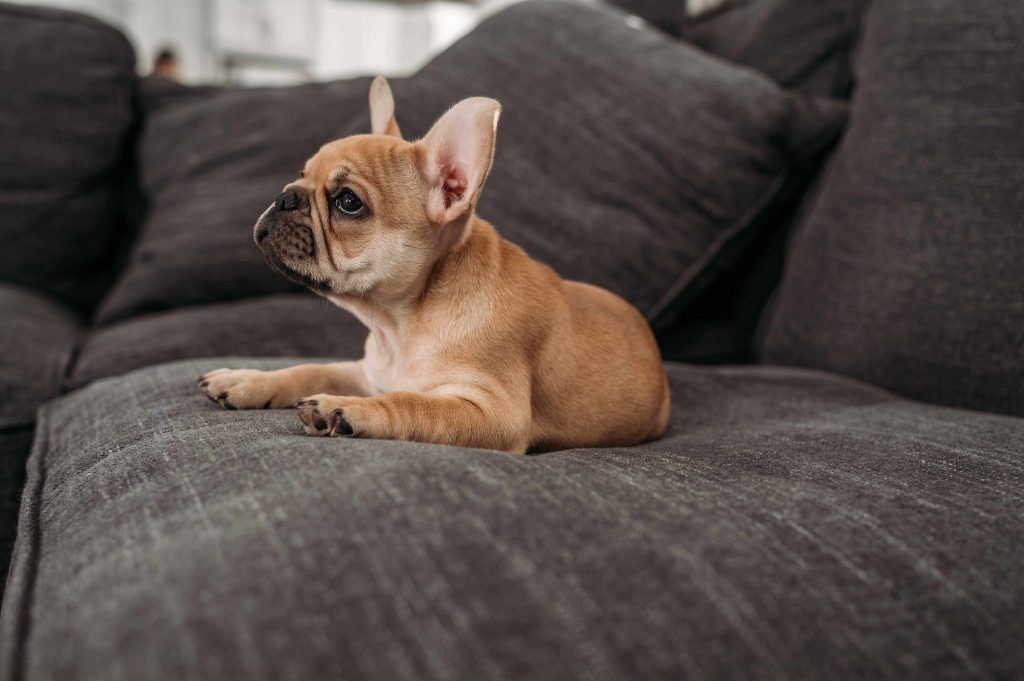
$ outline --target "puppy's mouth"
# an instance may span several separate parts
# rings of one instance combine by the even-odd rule
[[[332,292],[332,287],[327,283],[313,278],[307,275],[297,272],[287,265],[276,256],[268,251],[264,250],[265,259],[271,268],[289,280],[305,287],[318,294],[326,294]]]

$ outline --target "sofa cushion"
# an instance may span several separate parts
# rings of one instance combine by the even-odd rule
[[[26,475],[25,465],[30,451],[33,438],[33,426],[20,426],[0,429],[0,600],[5,590],[7,572],[16,538],[17,523],[23,486]]]
[[[766,361],[824,368],[858,377],[921,400],[1024,415],[1024,201],[1024,140],[1019,133],[1024,114],[1024,5],[993,0],[971,3],[936,0],[926,3],[897,0],[871,5],[857,62],[858,88],[854,98],[851,127],[829,165],[821,191],[794,240],[775,312],[769,318],[761,355]]]
[[[925,680],[1020,677],[1024,672],[1018,637],[1024,623],[1019,548],[1024,540],[1024,420],[913,403],[848,379],[806,370],[767,367],[703,368],[669,365],[674,408],[667,437],[639,448],[564,451],[525,458],[489,451],[384,441],[308,438],[293,411],[224,411],[197,391],[194,377],[215,365],[280,367],[284,362],[214,359],[157,366],[93,384],[45,407],[32,459],[14,565],[0,624],[0,679],[128,680],[257,678],[278,679],[719,679],[724,678]]]
[[[102,324],[147,312],[256,295],[300,290],[268,267],[253,242],[251,226],[283,185],[295,178],[307,157],[325,140],[347,133],[346,123],[357,109],[365,108],[370,79],[357,79],[326,84],[309,84],[291,88],[233,89],[206,92],[204,96],[186,96],[187,90],[170,99],[147,88],[145,123],[139,150],[139,170],[149,212],[127,267],[97,313]]]
[[[64,306],[42,294],[19,286],[0,283],[0,576],[5,574],[14,540],[17,513],[37,408],[44,402],[59,394],[63,377],[80,336],[79,318]]]
[[[736,63],[747,65],[772,77],[779,85],[812,94],[847,98],[852,84],[852,51],[859,33],[863,0],[727,0],[718,8],[682,21],[682,37],[708,51]],[[780,281],[788,238],[809,193],[807,185],[799,185],[788,199],[782,196],[771,213],[765,216],[772,228],[756,234],[734,265],[723,273],[681,313],[676,323],[657,332],[664,357],[680,361],[710,363],[755,361],[755,334],[765,306]]]
[[[798,168],[837,135],[844,118],[843,107],[791,96],[749,70],[734,67],[654,31],[632,29],[616,9],[565,2],[538,1],[520,4],[492,17],[410,79],[393,83],[399,123],[408,137],[420,135],[454,101],[469,94],[490,94],[504,103],[495,163],[478,210],[506,237],[568,277],[593,282],[621,294],[658,322],[672,313],[741,247],[761,212],[798,173]],[[251,239],[252,224],[284,184],[295,177],[303,159],[332,137],[369,130],[366,79],[323,86],[225,93],[202,102],[161,108],[148,122],[143,143],[143,172],[153,208],[131,265],[103,306],[101,320],[108,322],[159,309],[289,290],[291,285],[268,269]]]
[[[78,387],[99,378],[121,374],[134,369],[179,359],[233,355],[244,356],[306,356],[313,355],[355,359],[361,357],[368,331],[356,318],[328,302],[309,293],[275,295],[183,308],[140,316],[94,330],[83,343],[66,386],[70,388]]]
[[[96,302],[109,280],[109,258],[119,229],[123,229],[120,212],[127,145],[133,124],[134,54],[127,40],[117,31],[89,17],[61,11],[0,4],[0,85],[4,102],[0,114],[0,238],[0,279],[17,282],[46,291],[83,309]]]
[[[687,0],[606,0],[610,4],[616,6],[634,16],[641,18],[648,24],[674,36],[678,36],[680,32],[680,24]]]
[[[79,318],[65,307],[42,294],[17,286],[0,283],[0,403],[0,429],[30,425],[34,422],[36,409],[43,402],[59,394],[63,376],[80,336]]]
[[[781,86],[817,95],[848,96],[853,83],[851,63],[853,50],[860,32],[862,11],[867,0],[724,0],[721,8],[695,17],[684,18],[680,31],[682,37],[707,50],[731,61],[752,67],[770,76]]]

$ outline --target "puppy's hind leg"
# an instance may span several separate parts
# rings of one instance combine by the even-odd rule
[[[368,395],[372,392],[363,372],[361,361],[324,364],[304,364],[274,371],[219,369],[205,373],[199,379],[199,385],[209,399],[228,409],[261,409],[294,407],[301,398],[312,393],[327,392],[356,395]]]

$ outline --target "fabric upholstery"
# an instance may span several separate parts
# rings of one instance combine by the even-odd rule
[[[91,18],[66,12],[0,3],[0,91],[4,92],[0,114],[0,278],[38,288],[82,309],[96,303],[108,279],[110,256],[125,228],[121,202],[127,186],[121,176],[134,120],[133,97],[135,82],[133,50],[122,34]]]
[[[141,316],[93,331],[83,343],[66,388],[76,388],[99,378],[121,374],[134,369],[178,359],[232,355],[241,356],[295,356],[308,355],[329,356],[338,359],[356,359],[361,357],[368,331],[356,318],[326,301],[309,293],[275,295],[184,308]]]
[[[851,64],[852,54],[861,28],[861,17],[866,0],[726,0],[722,8],[697,17],[683,19],[680,31],[683,38],[725,59],[752,67],[768,75],[783,87],[822,96],[848,96],[853,85]]]
[[[33,424],[37,406],[59,393],[63,376],[80,336],[80,328],[77,316],[60,304],[45,296],[22,287],[0,283],[0,387],[0,429]]]
[[[317,83],[290,88],[240,89],[207,92],[201,97],[178,95],[169,100],[164,91],[146,87],[146,121],[139,149],[139,171],[149,210],[127,267],[99,310],[98,321],[104,324],[138,314],[201,303],[225,301],[241,297],[300,290],[267,267],[252,239],[252,225],[283,186],[297,176],[306,158],[325,141],[347,133],[354,112],[365,108],[370,79],[363,78],[325,84]]]
[[[856,66],[859,85],[852,104],[851,127],[831,160],[820,192],[793,242],[774,314],[769,315],[761,356],[768,362],[820,367],[860,378],[922,400],[1024,416],[1024,192],[1024,140],[1019,133],[1024,114],[1024,5],[990,0],[969,4],[940,0],[922,3],[895,0],[870,7]]]
[[[20,286],[0,283],[0,576],[5,575],[15,536],[16,520],[36,411],[40,404],[59,394],[63,377],[80,336],[78,317],[64,306],[46,296]]]
[[[685,10],[686,0],[608,0],[609,4],[614,5],[627,12],[642,19],[648,24],[674,36],[678,36],[680,32],[680,24]]]
[[[779,85],[812,94],[847,98],[852,86],[852,52],[859,34],[863,0],[738,0],[702,16],[682,21],[682,38],[732,62],[744,64],[772,77]],[[788,239],[799,213],[805,210],[805,198],[814,194],[807,186],[819,174],[817,165],[808,174],[808,182],[795,187],[788,200],[783,197],[764,219],[771,228],[758,231],[745,248],[740,258],[679,314],[677,322],[658,331],[665,358],[690,362],[752,362],[756,356],[755,333],[765,305],[780,280]]]
[[[1024,583],[1019,578],[1024,526],[1024,420],[913,403],[851,380],[812,371],[771,367],[707,368],[669,365],[673,404],[670,432],[662,440],[635,448],[567,451],[528,457],[420,444],[305,437],[294,411],[225,411],[204,399],[194,377],[215,365],[279,367],[286,362],[212,359],[157,366],[93,384],[44,407],[31,463],[14,566],[0,623],[0,679],[154,680],[159,679],[692,679],[1012,679],[1024,674],[1019,634],[1024,626]]]
[[[0,428],[0,599],[3,596],[7,571],[16,537],[17,522],[23,485],[25,480],[25,465],[32,445],[33,426]]]
[[[505,236],[567,277],[592,282],[620,293],[656,321],[664,321],[740,249],[756,219],[804,163],[836,137],[844,120],[843,106],[791,96],[749,70],[734,67],[654,31],[631,28],[613,8],[539,0],[517,5],[493,16],[411,78],[393,83],[399,123],[407,137],[419,137],[454,100],[483,93],[504,102],[495,163],[478,209]],[[102,308],[104,324],[152,310],[289,290],[290,284],[267,268],[251,239],[251,225],[285,183],[296,176],[303,159],[332,137],[369,130],[365,79],[321,86],[223,94],[182,106],[164,106],[149,119],[143,142],[143,172],[152,210],[131,264]]]

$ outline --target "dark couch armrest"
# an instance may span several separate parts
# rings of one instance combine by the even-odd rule
[[[37,406],[58,394],[64,373],[80,335],[81,327],[78,317],[67,308],[44,295],[24,288],[8,284],[0,284],[0,353],[0,429],[23,427],[33,423]]]
[[[41,293],[3,282],[0,286],[0,595],[2,595],[2,577],[5,573],[15,535],[15,527],[21,489],[25,476],[25,462],[29,454],[36,411],[41,404],[59,393],[65,372],[80,337],[81,327],[78,317],[67,308]]]

